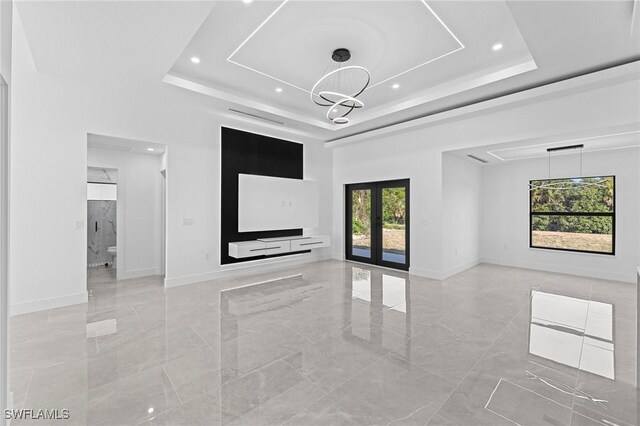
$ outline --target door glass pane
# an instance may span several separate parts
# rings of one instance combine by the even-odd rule
[[[396,187],[394,188],[382,188],[382,224],[383,228],[382,239],[382,260],[401,264],[406,264],[406,235],[405,231],[406,209],[406,187]]]
[[[352,190],[352,255],[365,258],[371,258],[371,240],[372,236],[371,215],[371,189]]]

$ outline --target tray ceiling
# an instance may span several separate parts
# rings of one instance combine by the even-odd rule
[[[375,119],[535,69],[536,65],[504,1],[484,2],[427,2],[419,0],[405,1],[344,1],[336,2],[287,0],[282,2],[221,2],[217,4],[169,71],[165,81],[203,94],[243,104],[255,110],[329,130],[340,130],[352,125],[370,122],[374,125]],[[335,48],[348,48],[352,53],[352,59],[343,64],[363,66],[371,72],[371,84],[359,98],[366,106],[350,115],[350,125],[335,125],[325,119],[325,110],[310,102],[309,92],[318,79],[336,66],[330,55]],[[491,48],[498,43],[504,47],[500,50]],[[197,57],[201,62],[194,64],[191,57]]]

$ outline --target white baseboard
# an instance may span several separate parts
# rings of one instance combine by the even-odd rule
[[[428,278],[438,280],[442,280],[443,275],[442,272],[423,268],[414,267],[410,267],[409,270],[409,274]]]
[[[442,272],[442,279],[446,279],[452,276],[471,268],[481,263],[479,258],[477,258],[472,260],[465,262],[459,265],[448,269]]]
[[[266,272],[282,268],[320,261],[332,259],[331,253],[326,252],[324,253],[316,253],[295,255],[280,258],[270,259],[268,263],[263,260],[244,262],[240,264],[226,265],[219,270],[205,273],[169,278],[165,278],[165,287],[172,287],[197,283],[241,275],[249,275],[262,272]]]
[[[120,279],[130,279],[143,277],[148,276],[163,275],[158,268],[147,268],[143,269],[125,271]]]
[[[549,272],[567,274],[609,280],[633,283],[636,283],[635,271],[632,270],[627,274],[617,271],[612,271],[597,269],[574,268],[568,265],[550,265],[545,263],[525,262],[499,258],[482,258],[481,263],[495,264],[498,265],[545,271]]]
[[[87,303],[88,299],[88,294],[85,290],[85,292],[63,296],[33,301],[14,304],[10,305],[10,312],[11,316],[21,314],[34,312],[56,308],[83,303]]]

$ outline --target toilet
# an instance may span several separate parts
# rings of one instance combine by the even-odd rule
[[[107,253],[111,254],[112,258],[111,267],[113,268],[117,267],[116,266],[117,246],[112,246],[107,248]]]

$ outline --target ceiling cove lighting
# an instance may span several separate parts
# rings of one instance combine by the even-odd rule
[[[199,57],[194,56],[190,58],[191,62],[195,64],[199,64],[201,62]]]
[[[371,80],[370,72],[365,67],[353,65],[342,67],[341,64],[347,62],[351,57],[350,50],[343,48],[333,50],[331,58],[335,63],[328,67],[334,69],[327,72],[316,82],[310,92],[310,98],[317,106],[328,107],[326,118],[334,124],[348,124],[350,119],[346,117],[355,109],[364,108],[364,103],[357,98],[368,86]]]
[[[498,51],[502,49],[503,48],[503,44],[501,43],[497,43],[493,45],[492,48],[493,51]]]

